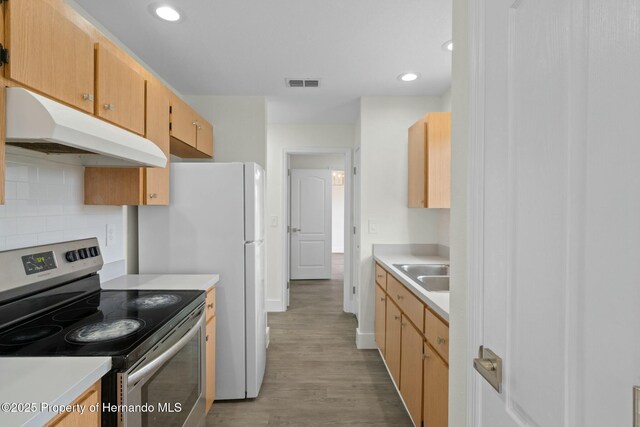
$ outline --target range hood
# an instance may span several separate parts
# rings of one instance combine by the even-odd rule
[[[30,91],[23,88],[13,87],[6,89],[6,136],[7,144],[59,156],[72,156],[81,164],[88,166],[119,167],[165,167],[167,158],[159,147],[149,140],[92,116]]]

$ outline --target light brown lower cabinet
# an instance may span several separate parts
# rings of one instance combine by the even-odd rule
[[[424,354],[425,354],[423,370],[424,379],[423,406],[423,418],[425,427],[448,427],[448,381],[449,371],[447,366],[435,352],[425,342],[424,347]]]
[[[375,339],[382,355],[385,356],[385,344],[386,322],[386,294],[378,284],[374,287],[376,288],[375,297],[376,301],[375,306]]]
[[[205,351],[206,357],[205,371],[206,379],[205,383],[206,383],[205,397],[206,403],[205,413],[208,413],[212,405],[215,398],[215,369],[216,359],[215,355],[216,349],[216,315],[206,322],[206,347]]]
[[[375,336],[376,342],[413,421],[416,426],[433,427],[448,427],[448,341],[448,324],[420,302],[420,311],[414,303],[406,304],[409,300],[416,297],[409,289],[395,279],[387,272],[387,291],[375,283]],[[376,277],[383,267],[376,265]]]
[[[400,387],[400,353],[401,349],[400,345],[401,341],[401,313],[399,309],[396,305],[389,300],[386,309],[386,323],[385,354],[385,360],[390,371],[397,386]]]
[[[407,407],[410,415],[416,425],[420,425],[422,414],[422,385],[423,351],[422,353],[424,339],[419,331],[408,321],[407,317],[403,313],[401,327],[402,327],[401,342],[401,361],[400,366],[401,372],[400,377],[401,381],[400,386],[400,391]]]
[[[101,381],[99,380],[88,389],[77,399],[70,405],[81,405],[86,408],[85,413],[75,412],[62,413],[45,425],[48,427],[99,427],[101,424],[101,411],[90,411],[88,408],[92,405],[100,405],[101,399]]]

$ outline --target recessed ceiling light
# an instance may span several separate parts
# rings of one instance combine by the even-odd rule
[[[406,73],[404,73],[399,76],[398,75],[398,79],[404,82],[411,82],[416,80],[420,76],[416,73],[410,72]]]
[[[451,52],[453,49],[453,42],[454,41],[450,40],[446,42],[442,45],[443,50]]]
[[[180,19],[180,13],[172,7],[168,6],[160,6],[155,9],[156,15],[160,18],[166,21],[175,22]]]

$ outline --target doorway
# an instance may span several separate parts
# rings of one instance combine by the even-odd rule
[[[287,308],[291,303],[290,292],[293,287],[299,289],[310,284],[342,289],[343,311],[352,314],[353,300],[351,273],[351,257],[352,237],[349,231],[352,227],[351,150],[343,148],[329,149],[285,150],[285,161],[284,210],[287,214],[287,225],[283,237],[285,251],[283,297]]]

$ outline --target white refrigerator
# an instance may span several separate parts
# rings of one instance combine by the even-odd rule
[[[266,361],[267,327],[265,300],[264,206],[265,172],[259,164],[251,163],[171,163],[170,206],[140,206],[139,211],[139,269],[141,274],[165,273],[178,274],[220,274],[220,281],[216,287],[216,400],[257,398],[263,379]]]

